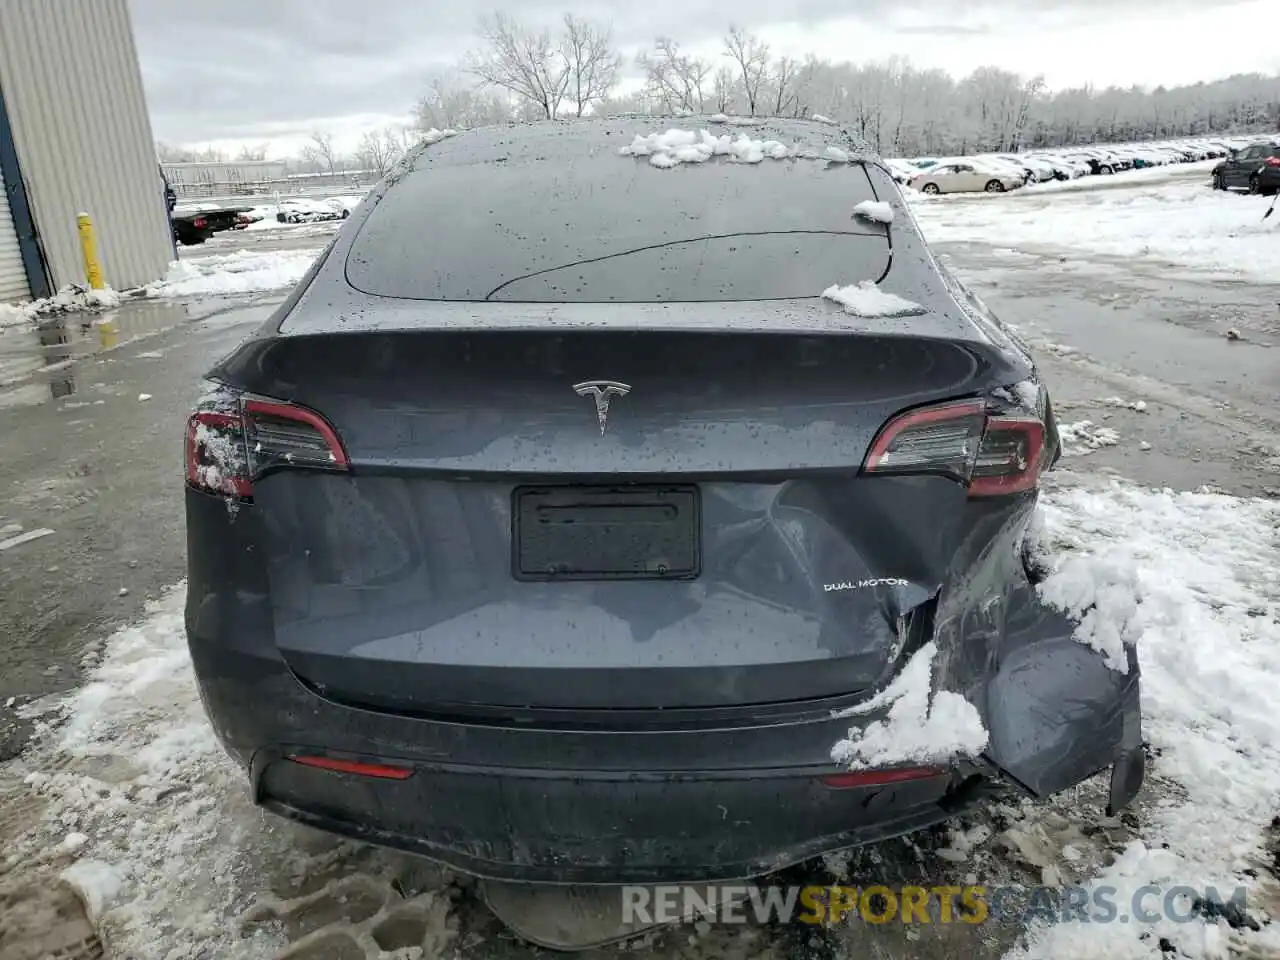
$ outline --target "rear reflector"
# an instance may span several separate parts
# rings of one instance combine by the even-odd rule
[[[413,769],[379,764],[373,764],[316,756],[298,755],[287,757],[290,761],[304,766],[336,772],[380,779],[405,780],[413,775]]]
[[[863,472],[882,475],[940,474],[966,483],[970,497],[1010,494],[1035,488],[1041,474],[1045,424],[1036,416],[989,416],[984,400],[978,399],[919,408],[894,417],[880,430],[865,459]]]
[[[848,789],[877,786],[946,776],[948,771],[935,767],[902,767],[861,771],[853,771],[825,776],[820,779],[823,784],[834,789]]]
[[[257,399],[246,399],[214,410],[199,410],[189,417],[186,440],[187,481],[191,486],[208,492],[241,498],[251,497],[253,481],[273,468],[298,467],[328,470],[347,470],[349,465],[345,450],[333,427],[316,412],[293,404]]]

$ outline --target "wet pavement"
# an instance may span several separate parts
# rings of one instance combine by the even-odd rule
[[[114,312],[119,341],[106,350],[95,326],[84,329],[81,317],[70,316],[55,337],[53,324],[27,334],[32,373],[0,390],[0,530],[9,530],[0,541],[22,532],[49,529],[53,533],[0,550],[0,738],[0,759],[16,750],[23,737],[5,704],[11,697],[23,700],[71,688],[78,681],[83,643],[140,614],[146,599],[184,576],[185,557],[181,507],[183,425],[190,406],[201,392],[200,375],[268,315],[269,307],[241,309],[228,313],[142,302]]]

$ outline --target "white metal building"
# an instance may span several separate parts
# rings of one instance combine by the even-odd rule
[[[173,256],[172,238],[128,8],[126,0],[0,0],[0,174],[4,187],[0,200],[0,303],[43,296],[70,283],[86,282],[76,218],[83,211],[93,218],[105,281],[121,291],[159,279]]]

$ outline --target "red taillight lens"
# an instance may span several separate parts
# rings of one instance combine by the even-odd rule
[[[189,485],[207,492],[243,498],[251,495],[251,484],[242,418],[237,414],[221,412],[197,411],[188,420],[186,436],[186,477]]]
[[[250,399],[243,402],[246,435],[253,472],[256,476],[270,467],[287,464],[345,470],[348,465],[347,455],[334,429],[323,417],[313,411],[287,403]]]
[[[1273,157],[1275,156],[1265,159],[1265,165],[1270,166],[1280,166],[1280,157]]]
[[[196,218],[193,222],[194,227],[198,229],[204,228],[207,224],[207,220],[203,218]]]
[[[926,472],[946,474],[967,482],[980,444],[986,417],[984,400],[974,400],[917,409],[895,417],[883,427],[866,457],[863,470],[879,474],[893,474]]]
[[[967,484],[970,497],[1010,494],[1035,488],[1041,472],[1044,443],[1044,423],[1035,416],[989,416],[984,400],[972,400],[921,408],[896,416],[881,429],[864,462],[863,472],[880,475],[935,474],[949,476]]]
[[[186,441],[187,482],[194,487],[209,492],[241,498],[251,498],[253,480],[271,469],[284,466],[340,470],[348,469],[347,455],[333,427],[316,412],[292,404],[247,398],[240,402],[238,412],[216,411],[198,411],[189,418]]]
[[[973,497],[1016,493],[1034,488],[1038,483],[1044,439],[1044,425],[1035,418],[989,417],[969,483],[969,495]]]

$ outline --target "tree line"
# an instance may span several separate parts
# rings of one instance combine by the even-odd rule
[[[624,63],[609,26],[567,13],[556,27],[531,26],[501,12],[478,20],[477,45],[450,71],[432,77],[414,107],[412,125],[368,131],[351,159],[362,168],[385,173],[426,129],[456,129],[515,120],[589,115],[723,113],[746,116],[823,117],[845,123],[885,156],[947,155],[1280,129],[1280,75],[1244,74],[1183,86],[1048,89],[1042,76],[1027,77],[995,67],[983,67],[959,79],[940,69],[919,68],[900,56],[867,65],[777,55],[764,38],[731,24],[713,55],[695,56],[670,36],[660,36],[631,61],[638,82],[620,92]],[[336,157],[330,133],[315,131],[299,159],[305,169],[333,172],[349,159]],[[239,159],[261,159],[261,148],[246,147]]]

